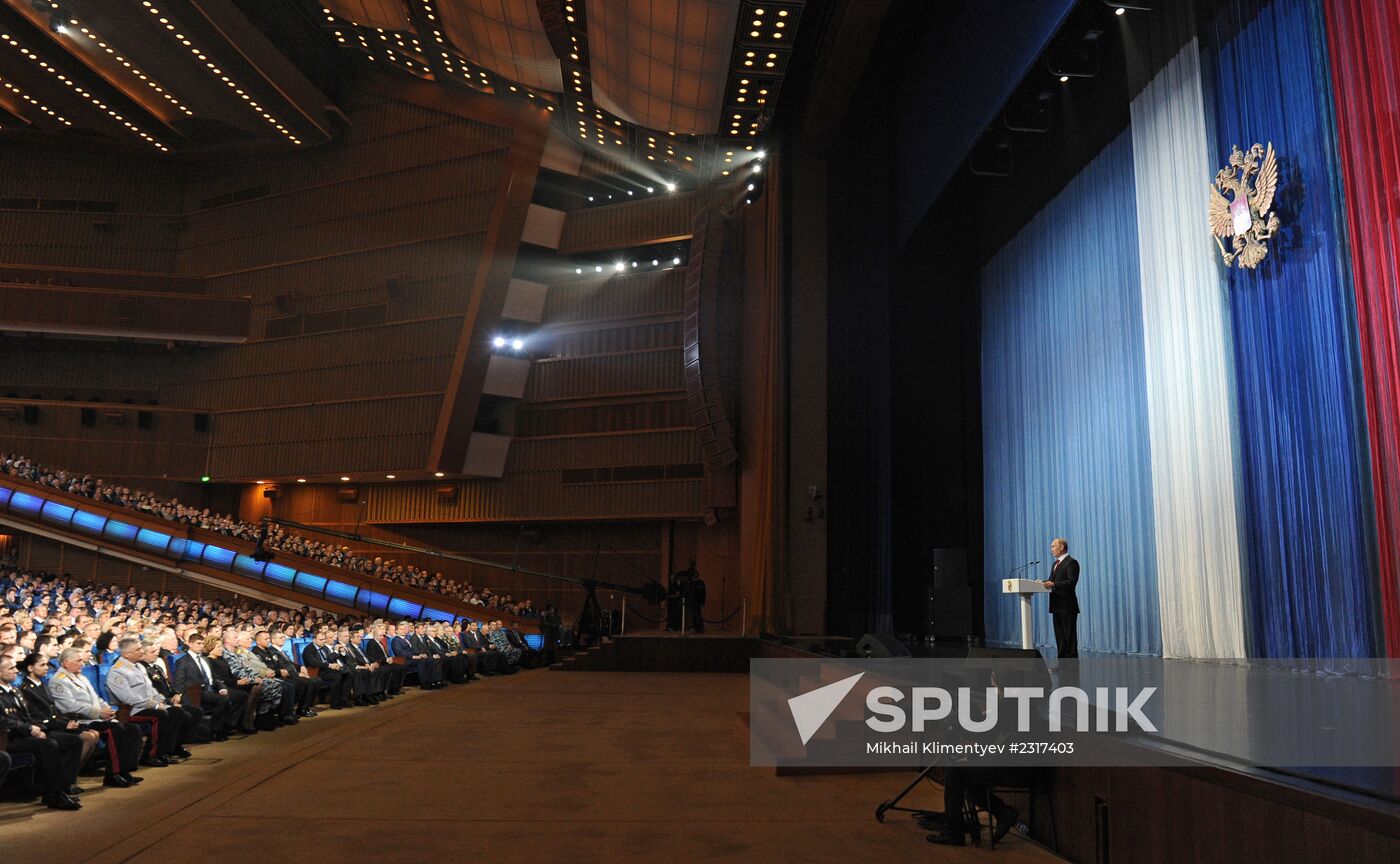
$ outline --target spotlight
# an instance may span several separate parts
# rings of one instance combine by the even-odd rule
[[[263,485],[267,482],[263,480],[257,480],[255,485]]]
[[[653,186],[650,186],[646,187],[649,194],[654,194],[655,190]]]
[[[391,480],[396,479],[396,475],[394,474],[386,474],[386,479],[387,479]]]
[[[745,204],[748,205],[752,204],[752,200],[747,198],[745,200]]]
[[[620,261],[615,263],[614,268],[616,272],[623,272],[625,269],[625,264]]]
[[[595,272],[600,273],[603,271],[603,267],[601,265],[597,265],[596,267],[595,265]]]
[[[498,336],[493,339],[493,346],[497,348],[503,348],[506,344],[506,340],[503,336]]]
[[[576,274],[580,274],[583,272],[582,268],[576,268]]]
[[[511,345],[512,349],[518,352],[522,350],[524,346],[523,340],[517,338],[512,341]]]
[[[756,152],[757,159],[762,159],[766,157],[766,150],[761,149]]]
[[[1061,76],[1058,80],[1062,83],[1066,83],[1070,80],[1068,76]]]
[[[675,192],[677,188],[677,184],[673,182],[666,182],[665,186],[668,192]]]
[[[755,185],[751,183],[747,185],[747,190],[751,192],[755,189]]]
[[[754,164],[752,168],[752,173],[760,173],[763,167],[759,164]]]
[[[631,263],[631,267],[635,269],[638,265],[638,262],[636,261],[632,261]]]
[[[438,478],[441,478],[445,476],[445,472],[436,472],[435,471],[434,476]]]
[[[595,199],[593,198],[595,197],[590,195],[589,197],[588,195],[588,200],[589,202],[593,202]]]
[[[349,476],[341,476],[340,478],[341,482],[349,482],[350,478]]]
[[[628,189],[630,190],[627,190],[627,194],[632,197],[634,193],[633,190]]]
[[[675,257],[674,257],[672,261],[673,265],[678,265],[682,262],[679,256]]]
[[[298,477],[297,480],[298,483],[304,483],[306,482],[306,478],[304,477]]]
[[[652,266],[658,266],[659,262],[658,259],[654,259],[650,262]]]
[[[1120,7],[1115,10],[1115,15],[1120,16],[1124,15],[1127,9]]]

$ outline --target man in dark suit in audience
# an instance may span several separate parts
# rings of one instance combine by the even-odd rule
[[[302,657],[303,664],[308,670],[315,669],[319,678],[328,682],[330,706],[331,710],[340,710],[346,707],[352,682],[351,676],[347,674],[339,657],[327,644],[327,632],[325,628],[317,628],[313,638],[313,642],[305,646]]]
[[[160,643],[150,642],[143,642],[144,654],[143,664],[154,687],[173,708],[184,713],[185,719],[179,743],[181,749],[194,742],[198,728],[203,718],[203,712],[200,707],[186,704],[182,694],[175,691],[167,670],[166,662],[160,657]]]
[[[395,656],[405,658],[406,664],[417,671],[420,688],[426,690],[438,689],[443,685],[441,663],[434,660],[420,640],[415,636],[412,622],[402,621],[398,626],[399,635],[395,636],[391,643]]]
[[[393,655],[389,640],[396,628],[393,624],[387,625],[381,623],[374,625],[374,634],[365,647],[365,653],[370,662],[379,664],[386,677],[386,694],[391,697],[401,694],[403,681],[407,671],[404,664],[392,662]]]
[[[176,693],[187,694],[193,688],[198,688],[200,695],[200,708],[210,717],[212,738],[216,741],[225,741],[234,730],[243,711],[247,693],[219,686],[208,658],[204,656],[205,636],[201,631],[192,631],[186,635],[186,653],[177,661],[173,685]]]
[[[494,652],[490,650],[489,643],[481,632],[479,622],[471,621],[463,632],[461,638],[463,644],[473,655],[477,661],[478,668],[482,674],[493,675],[499,671],[499,658]]]
[[[366,660],[358,651],[358,647],[352,650],[349,628],[343,628],[334,633],[335,639],[333,650],[341,663],[343,673],[351,679],[350,699],[356,707],[376,704],[379,700],[374,698],[375,678]]]

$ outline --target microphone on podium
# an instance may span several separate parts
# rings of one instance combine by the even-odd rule
[[[1018,572],[1025,570],[1033,566],[1039,565],[1042,562],[1038,561],[1032,561],[1013,569],[1009,575],[1013,575]]]

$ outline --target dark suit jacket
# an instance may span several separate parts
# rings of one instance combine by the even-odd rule
[[[413,646],[408,639],[403,636],[396,636],[392,639],[390,647],[396,657],[410,657],[423,652],[415,650]]]
[[[1049,610],[1050,614],[1061,613],[1080,614],[1080,609],[1076,595],[1076,588],[1079,577],[1080,567],[1076,559],[1067,555],[1059,565],[1053,569],[1048,579],[1054,583],[1049,599]]]
[[[386,652],[385,648],[377,639],[371,639],[364,650],[366,656],[370,662],[381,663],[386,663],[392,654]]]
[[[462,632],[461,640],[464,647],[473,650],[482,650],[484,647],[482,638],[478,632],[466,630]]]
[[[303,650],[302,659],[303,665],[309,669],[329,669],[331,663],[340,663],[342,668],[346,665],[340,655],[329,645],[323,646],[328,658],[323,659],[317,647],[314,642],[306,645]]]
[[[36,684],[26,676],[18,689],[26,702],[29,716],[33,723],[48,731],[65,731],[68,719],[58,711],[56,704],[43,685]]]
[[[192,654],[186,653],[176,661],[174,680],[172,684],[176,693],[184,694],[190,686],[198,686],[202,691],[210,691],[219,689],[213,664],[205,657],[205,662],[210,664],[211,677],[216,677],[216,683],[212,686],[206,682],[202,673]]]

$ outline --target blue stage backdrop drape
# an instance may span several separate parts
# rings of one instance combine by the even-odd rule
[[[1237,465],[1231,403],[1228,308],[1221,269],[1213,254],[1204,219],[1206,186],[1214,172],[1209,154],[1200,55],[1194,38],[1169,62],[1131,103],[1131,134],[1136,181],[1136,233],[1142,271],[1143,349],[1145,355],[1162,647],[1166,657],[1211,658],[1244,656],[1244,634],[1238,518]]]
[[[1313,0],[1276,0],[1267,4],[1241,0],[1223,11],[1215,22],[1215,80],[1216,168],[1227,163],[1231,145],[1272,144],[1282,159],[1276,204],[1283,235],[1270,242],[1270,255],[1256,272],[1231,268],[1229,282],[1244,511],[1240,535],[1248,562],[1246,593],[1251,656],[1272,657],[1374,657],[1374,530],[1354,293],[1348,268],[1343,203],[1322,6]],[[1204,198],[1194,221],[1203,226]]]
[[[999,579],[1015,566],[1038,559],[1046,563],[1027,574],[1048,579],[1049,540],[1063,535],[1082,564],[1080,646],[1086,650],[1151,654],[1161,653],[1146,403],[1132,142],[1124,133],[985,266],[982,275],[982,369],[985,481],[986,636],[990,644],[1019,644],[1019,601],[1001,594]],[[1037,646],[1054,644],[1044,596],[1035,600]]]

